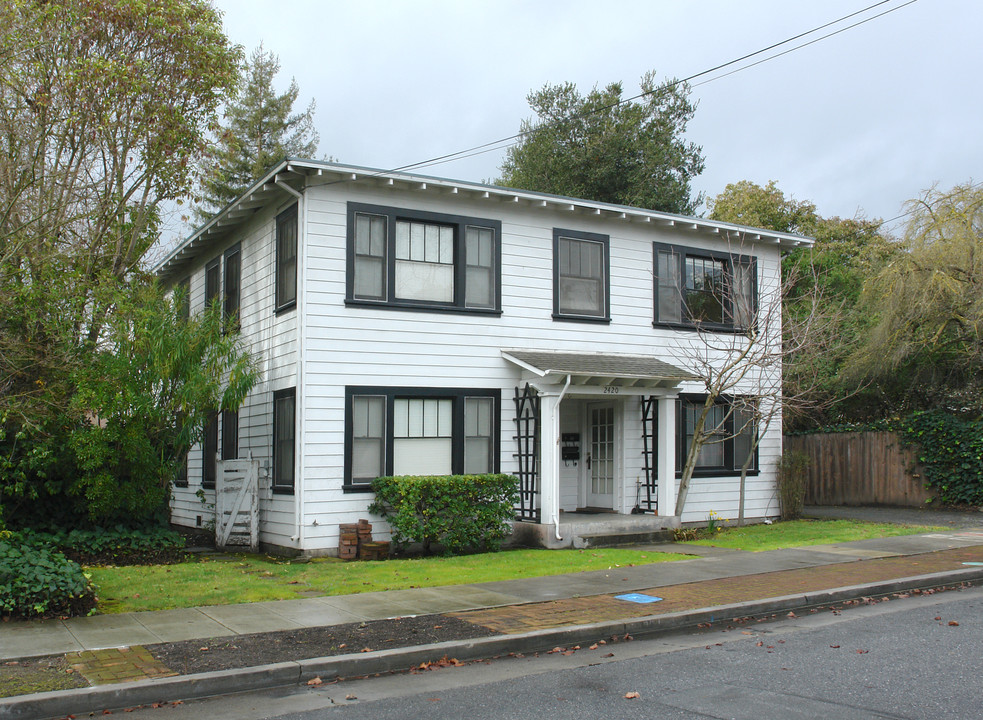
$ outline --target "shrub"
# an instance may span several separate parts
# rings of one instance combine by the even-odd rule
[[[48,546],[31,544],[8,534],[7,538],[0,538],[0,614],[27,617],[51,615],[85,615],[95,606],[95,589],[78,564]]]
[[[113,528],[98,528],[63,530],[44,532],[25,530],[17,534],[30,544],[48,546],[62,553],[72,560],[84,565],[115,565],[160,564],[183,560],[185,539],[177,532],[160,526],[149,526],[136,529],[117,526]]]
[[[983,505],[983,422],[976,420],[966,420],[944,412],[932,411],[915,413],[897,423],[899,435],[906,444],[917,445],[919,462],[922,466],[927,486],[935,490],[938,498],[944,504],[958,504]]]
[[[778,462],[778,488],[781,516],[781,520],[790,520],[800,518],[803,509],[806,489],[806,473],[809,463],[809,457],[804,452],[785,450]]]
[[[421,543],[425,552],[430,553],[433,545],[440,543],[448,553],[460,553],[474,549],[497,550],[511,531],[510,521],[514,515],[514,506],[518,498],[518,480],[513,476],[501,474],[482,475],[422,476],[381,477],[375,480],[372,485],[377,497],[368,510],[387,520],[392,529],[393,542],[399,547],[411,542]]]

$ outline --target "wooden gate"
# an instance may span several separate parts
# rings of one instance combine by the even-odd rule
[[[258,530],[258,487],[259,461],[250,459],[219,460],[216,484],[216,546],[219,548],[248,546],[251,552],[258,552],[259,547]]]

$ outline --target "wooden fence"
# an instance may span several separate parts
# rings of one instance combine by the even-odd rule
[[[805,501],[806,505],[884,505],[908,507],[923,507],[933,494],[925,488],[918,468],[914,449],[902,445],[893,432],[860,432],[786,436],[784,449],[801,451],[809,457],[808,477]]]

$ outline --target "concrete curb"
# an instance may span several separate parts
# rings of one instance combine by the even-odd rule
[[[583,645],[614,636],[648,637],[705,624],[811,608],[859,598],[961,583],[983,584],[983,566],[798,594],[630,619],[534,631],[520,634],[448,642],[355,654],[285,662],[261,666],[50,692],[0,699],[0,720],[35,720],[179,700],[188,700],[293,685],[318,677],[324,680],[406,670],[448,656],[461,661],[485,659],[510,653],[530,653],[546,651],[558,646]]]

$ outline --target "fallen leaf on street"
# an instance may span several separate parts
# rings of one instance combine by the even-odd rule
[[[840,647],[840,645],[830,645],[829,647],[833,649],[839,649]]]
[[[307,684],[309,686],[317,686],[322,684],[323,682],[319,676],[308,681]]]
[[[948,624],[950,626],[958,626],[959,624],[958,622],[954,621],[949,621]]]
[[[349,694],[344,698],[347,700],[356,700],[357,698],[357,696],[353,694]]]
[[[639,693],[634,691],[630,691],[623,696],[627,699],[637,699],[640,697]]]

